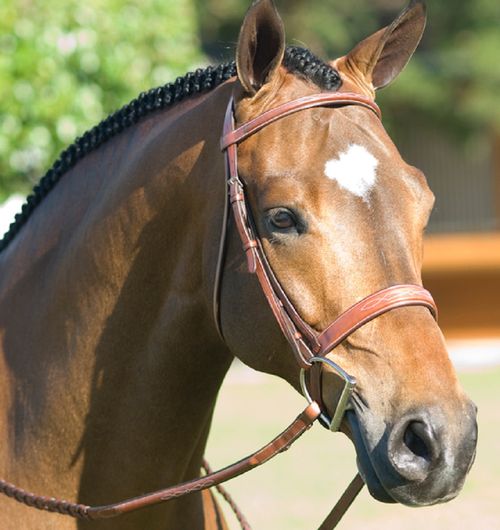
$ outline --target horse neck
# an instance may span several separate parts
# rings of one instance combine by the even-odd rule
[[[210,303],[225,188],[223,159],[217,144],[230,87],[224,85],[211,93],[151,117],[84,158],[50,193],[1,258],[0,322],[3,353],[11,391],[4,400],[9,416],[0,446],[9,448],[2,463],[13,462],[5,472],[33,489],[51,484],[51,494],[72,496],[78,491],[86,503],[101,503],[181,480],[198,472],[217,392],[231,359],[216,334]],[[59,454],[56,463],[43,455]]]

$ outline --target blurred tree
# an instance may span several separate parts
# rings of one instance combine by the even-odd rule
[[[25,0],[3,0],[0,4],[0,200],[13,191],[25,192],[45,171],[65,145],[142,91],[170,81],[199,65],[203,58],[199,50],[198,31],[192,0],[134,0],[124,2],[120,0],[47,0],[40,2]]]
[[[456,0],[452,2],[428,0],[428,26],[423,40],[415,56],[404,73],[389,90],[381,91],[380,98],[385,111],[385,123],[397,134],[403,134],[408,124],[433,123],[454,135],[465,137],[467,133],[482,130],[500,129],[500,106],[497,99],[500,88],[500,68],[496,57],[500,48],[500,5],[498,0]],[[347,3],[336,0],[275,0],[284,19],[289,43],[303,45],[324,58],[334,58],[344,54],[363,38],[392,21],[405,4],[405,0],[351,0]],[[218,61],[233,54],[241,20],[249,4],[249,0],[196,0],[204,51]]]

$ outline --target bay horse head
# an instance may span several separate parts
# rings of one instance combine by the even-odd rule
[[[283,116],[241,139],[237,149],[239,175],[247,190],[254,227],[274,275],[302,320],[318,334],[356,302],[377,291],[400,284],[421,285],[423,234],[435,199],[422,173],[404,161],[373,110],[359,105],[328,106],[324,105]],[[428,307],[411,306],[390,311],[356,330],[325,356],[356,377],[357,385],[340,428],[356,447],[359,470],[373,496],[380,501],[418,506],[447,501],[459,493],[476,452],[476,408],[461,388],[447,352],[442,333]],[[306,75],[297,73],[298,64],[308,59],[296,52],[291,59],[285,46],[284,26],[271,0],[259,0],[252,4],[242,25],[237,50],[238,83],[233,95],[236,128],[277,107],[318,93],[318,88],[374,100],[376,90],[387,86],[406,65],[421,38],[426,20],[424,3],[413,0],[393,23],[359,43],[350,53],[327,64],[313,60]],[[221,320],[224,340],[242,361],[256,369],[278,375],[299,390],[299,370],[288,345],[276,325],[255,278],[249,274],[235,229],[229,232],[229,253],[222,279]],[[320,396],[328,412],[333,415],[338,399],[338,378],[327,365],[322,370]]]
[[[425,24],[425,8],[416,0],[390,25],[361,42],[347,55],[326,64],[306,50],[285,46],[284,28],[272,0],[255,0],[242,24],[235,62],[201,70],[143,94],[101,122],[68,147],[36,187],[0,244],[0,489],[1,523],[10,527],[75,529],[73,521],[63,523],[49,510],[84,518],[117,515],[107,503],[173,484],[182,485],[117,504],[129,511],[120,521],[119,528],[215,528],[222,515],[211,496],[199,494],[200,485],[213,486],[213,477],[199,477],[217,393],[234,356],[256,369],[279,376],[322,405],[322,421],[343,431],[355,444],[360,474],[377,500],[420,506],[446,501],[458,494],[474,458],[477,435],[475,407],[460,387],[438,326],[432,297],[421,286],[423,234],[434,200],[422,173],[405,163],[384,129],[374,100],[376,90],[388,85],[405,66],[420,40]],[[250,468],[297,436],[294,423],[286,435],[246,461]],[[317,416],[318,406],[313,402],[305,409],[315,414],[299,416],[301,433]],[[348,403],[338,374],[355,387]],[[43,515],[11,502],[8,496],[44,510]],[[149,510],[141,510],[147,497],[152,504],[173,500]],[[231,195],[228,201],[224,179],[225,166]],[[78,498],[78,505],[51,497]],[[230,201],[235,215],[224,215]],[[112,521],[99,528],[117,528]],[[42,497],[28,491],[51,493]]]

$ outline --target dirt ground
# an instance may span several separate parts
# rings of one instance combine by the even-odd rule
[[[350,443],[340,434],[332,434],[316,425],[287,452],[264,466],[228,483],[227,487],[255,530],[315,530],[327,514],[355,473],[355,453]],[[498,438],[500,431],[500,366],[465,371],[459,375],[466,389],[479,408],[480,434],[476,461],[458,498],[449,503],[433,507],[412,509],[398,505],[386,505],[372,500],[365,488],[339,526],[340,530],[390,530],[394,529],[415,530],[500,530],[500,445]],[[248,454],[267,442],[287,425],[304,407],[304,401],[285,383],[275,378],[255,373],[238,364],[232,371],[221,392],[207,454],[212,467],[220,467]],[[228,512],[231,529],[240,528],[233,516]]]

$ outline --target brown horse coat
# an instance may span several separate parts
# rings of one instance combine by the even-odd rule
[[[221,313],[224,342],[218,336],[211,307],[225,191],[223,158],[219,145],[225,108],[231,94],[236,94],[236,116],[240,123],[279,103],[320,91],[312,79],[295,74],[282,65],[284,35],[281,22],[270,0],[258,0],[250,9],[241,31],[237,54],[238,78],[166,110],[153,113],[82,159],[49,194],[0,257],[0,475],[28,490],[91,504],[105,504],[198,476],[217,393],[234,354],[254,368],[279,375],[298,388],[299,370],[264,301],[255,278],[248,274],[234,228],[230,228],[221,297]],[[422,233],[434,200],[421,173],[404,163],[377,118],[363,108],[321,109],[286,117],[247,140],[239,147],[240,172],[248,187],[257,228],[274,271],[304,319],[319,331],[356,300],[378,289],[397,283],[420,283]],[[443,501],[457,495],[473,457],[475,445],[475,411],[457,383],[440,331],[426,308],[405,308],[383,316],[357,332],[331,355],[359,380],[353,411],[342,426],[356,444],[362,474],[373,495],[383,501],[420,505]],[[38,512],[0,496],[1,529],[217,529],[217,511],[209,496],[193,495],[112,521],[86,523]],[[418,43],[425,20],[421,3],[415,1],[394,24],[359,44],[352,53],[331,63],[340,72],[343,90],[372,95],[400,72]],[[375,179],[360,179],[358,188],[335,172],[353,166],[352,151],[376,168]],[[331,403],[329,379],[325,377],[324,402]]]

